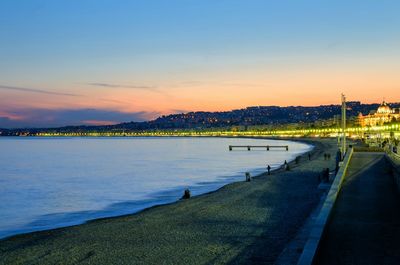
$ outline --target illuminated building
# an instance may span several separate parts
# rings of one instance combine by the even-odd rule
[[[368,114],[366,115],[362,115],[361,112],[358,116],[358,120],[361,127],[376,126],[380,126],[386,123],[396,121],[400,121],[400,110],[398,109],[391,109],[386,102],[383,101],[383,102],[376,111],[372,111]]]

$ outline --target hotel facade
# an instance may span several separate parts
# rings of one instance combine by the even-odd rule
[[[363,127],[375,126],[379,126],[389,122],[398,121],[400,121],[400,109],[391,109],[386,102],[383,102],[378,108],[376,111],[371,111],[370,113],[366,115],[362,115],[362,113],[361,112],[358,116],[358,123]]]

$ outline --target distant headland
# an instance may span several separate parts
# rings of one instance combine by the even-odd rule
[[[0,136],[168,136],[172,135],[179,136],[213,136],[217,135],[226,136],[231,136],[251,134],[262,135],[312,135],[335,136],[339,130],[341,105],[321,105],[312,107],[298,106],[281,107],[277,106],[255,106],[236,110],[220,112],[192,112],[162,116],[150,121],[121,123],[114,125],[104,125],[90,126],[86,125],[51,128],[32,128],[0,129]],[[373,130],[397,130],[400,122],[400,103],[382,103],[364,104],[358,101],[348,101],[347,106],[347,131],[358,133]]]

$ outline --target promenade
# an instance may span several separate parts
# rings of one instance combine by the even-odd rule
[[[391,171],[391,165],[385,158],[383,153],[373,153],[355,152],[348,168],[347,174],[337,200],[317,253],[315,264],[400,264],[400,199]]]

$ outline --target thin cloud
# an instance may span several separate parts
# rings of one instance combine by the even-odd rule
[[[145,90],[150,92],[157,93],[163,95],[167,97],[171,97],[168,93],[159,89],[160,88],[156,86],[140,85],[125,85],[119,84],[105,83],[93,82],[91,83],[84,83],[87,85],[99,87],[114,88],[124,88],[141,90]]]
[[[10,86],[0,85],[0,89],[7,90],[19,91],[23,92],[27,92],[36,93],[53,95],[66,96],[71,96],[75,97],[82,96],[77,94],[67,93],[57,92],[39,89],[33,88],[20,87]]]
[[[266,87],[266,85],[265,84],[261,84],[247,83],[222,83],[222,85],[227,86],[244,87]]]
[[[197,86],[216,85],[220,86],[237,87],[263,87],[267,86],[265,84],[245,83],[237,83],[231,82],[233,83],[228,82],[212,81],[184,81],[179,83],[181,84],[179,85],[188,86]]]
[[[133,121],[137,122],[149,120],[153,119],[159,116],[159,112],[144,111],[136,112],[125,112],[109,109],[52,109],[30,108],[23,108],[6,111],[8,112],[0,112],[0,128],[13,128],[36,127],[57,127],[71,125],[102,125],[115,124],[123,122],[129,122]]]
[[[200,81],[183,81],[179,83],[182,85],[196,85],[194,86],[198,85],[202,85],[206,82]]]
[[[187,113],[191,112],[191,111],[183,109],[172,109],[169,111],[173,114],[178,114]]]
[[[156,86],[137,85],[122,85],[118,84],[102,83],[98,83],[94,82],[96,83],[87,83],[87,85],[100,87],[117,88],[127,88],[138,89],[147,90],[155,92],[159,92],[159,91]]]
[[[123,101],[111,99],[100,98],[99,100],[106,102],[116,103],[121,104],[132,104],[132,102]]]

